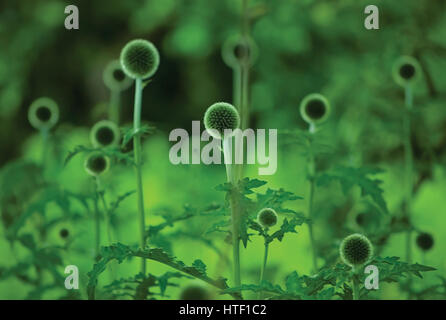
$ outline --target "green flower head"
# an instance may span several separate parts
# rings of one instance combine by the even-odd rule
[[[340,247],[340,256],[344,263],[348,265],[353,267],[362,265],[369,261],[373,254],[373,247],[369,239],[365,236],[361,234],[356,233],[346,237],[343,240]]]
[[[302,117],[307,123],[312,124],[318,124],[324,122],[328,118],[330,111],[330,105],[328,100],[322,95],[317,93],[313,93],[306,96],[302,101],[300,105],[300,112]]]
[[[253,65],[258,56],[258,49],[255,43],[252,38],[248,37],[249,38],[238,36],[238,35],[229,38],[224,44],[222,48],[222,56],[223,60],[229,67],[234,68],[238,68],[241,63],[245,63],[249,65]]]
[[[95,124],[92,128],[90,132],[90,139],[94,147],[98,148],[99,147],[106,147],[115,146],[119,144],[120,138],[120,132],[118,126],[114,122],[107,120],[102,120]]]
[[[394,63],[392,73],[395,81],[399,86],[405,87],[414,83],[420,78],[421,74],[421,67],[416,59],[412,57],[408,56],[402,56]]]
[[[228,103],[223,102],[219,102],[210,106],[205,113],[204,118],[204,123],[205,127],[209,134],[218,139],[221,139],[224,135],[224,130],[234,130],[239,128],[240,122],[240,117],[238,112],[236,108],[232,105]]]
[[[258,214],[257,219],[260,225],[264,228],[268,228],[272,227],[277,224],[278,218],[278,216],[275,210],[271,208],[263,208]]]
[[[59,119],[59,109],[55,101],[51,99],[46,97],[42,97],[34,101],[31,105],[28,112],[28,118],[30,122],[33,127],[39,130],[49,130],[55,125],[56,125]]]
[[[141,39],[137,39],[131,41],[125,45],[121,52],[120,59],[123,70],[131,79],[145,79],[154,75],[158,68],[160,61],[158,50],[151,42]]]
[[[190,284],[183,289],[180,294],[180,300],[209,300],[212,298],[210,292],[203,285],[197,284]]]
[[[103,73],[103,80],[106,86],[112,91],[118,92],[123,91],[127,89],[131,86],[132,82],[131,78],[128,77],[123,70],[121,64],[119,60],[112,60],[106,67]]]
[[[95,177],[96,177],[104,173],[108,170],[110,165],[110,161],[108,157],[98,152],[94,152],[87,156],[87,157],[84,163],[84,167],[87,173]]]
[[[418,235],[416,239],[417,246],[423,251],[428,251],[432,248],[434,244],[434,240],[432,235],[428,233],[423,232]]]

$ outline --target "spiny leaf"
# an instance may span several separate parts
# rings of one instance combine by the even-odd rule
[[[339,167],[331,172],[320,175],[317,181],[318,185],[325,185],[334,180],[338,180],[341,184],[344,194],[348,193],[351,188],[356,185],[360,187],[362,196],[370,196],[384,213],[388,213],[387,205],[383,196],[383,190],[379,185],[383,182],[378,179],[373,179],[369,178],[369,175],[374,175],[382,173],[384,170],[373,168],[367,168],[363,167],[359,168],[345,167]]]

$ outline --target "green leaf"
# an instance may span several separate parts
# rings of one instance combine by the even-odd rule
[[[383,190],[380,186],[383,182],[378,179],[372,179],[368,176],[379,174],[384,171],[380,169],[361,167],[362,168],[342,167],[338,167],[331,172],[323,174],[317,178],[318,185],[325,185],[334,180],[340,181],[344,194],[347,194],[352,187],[356,185],[361,189],[361,196],[370,196],[373,200],[384,213],[388,213],[387,205],[383,196]]]

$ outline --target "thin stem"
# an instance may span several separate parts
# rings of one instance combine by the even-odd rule
[[[49,130],[43,129],[41,131],[40,129],[42,140],[42,149],[41,162],[44,170],[46,165],[48,152],[49,136]]]
[[[140,244],[142,251],[145,247],[145,222],[144,203],[143,186],[142,182],[141,161],[141,137],[139,133],[141,122],[141,115],[142,93],[142,79],[136,79],[135,95],[134,104],[134,151],[135,171],[137,187],[138,203],[139,220],[140,232]],[[141,272],[146,275],[146,263],[145,259],[141,259]]]
[[[111,120],[118,125],[119,125],[120,119],[120,97],[121,95],[119,91],[113,90],[112,89],[110,98],[109,115],[109,119]]]
[[[110,216],[107,203],[106,203],[104,194],[104,190],[102,190],[101,186],[101,182],[99,177],[96,177],[97,189],[97,193],[102,203],[103,209],[104,209],[104,213],[106,228],[107,235],[109,243],[109,245],[112,245],[113,241],[111,224],[110,220]]]
[[[352,286],[353,300],[360,300],[359,291],[359,285],[358,280],[356,274],[356,270],[357,269],[353,268]]]
[[[411,218],[410,220],[411,213],[413,190],[413,151],[411,141],[411,114],[413,103],[412,89],[409,84],[405,88],[405,110],[403,120],[404,146],[405,172],[405,209],[404,214],[409,225],[406,235],[406,262],[411,264],[412,258],[412,233]],[[409,274],[407,282],[409,293],[409,299],[411,296],[411,292],[412,278]]]
[[[268,254],[269,243],[265,242],[267,241],[265,239],[264,252],[264,257],[260,275],[259,285],[261,285],[264,279],[264,275],[266,270]],[[258,296],[259,301],[262,297],[262,292],[259,292],[258,295]]]
[[[95,228],[95,260],[99,257],[100,247],[100,241],[101,238],[100,233],[100,215],[98,205],[98,196],[96,191],[94,198],[94,208]]]
[[[312,142],[312,138],[310,138],[310,151],[308,165],[308,178],[310,186],[309,198],[308,207],[308,217],[311,221],[308,225],[310,241],[310,245],[312,249],[312,253],[313,271],[316,272],[318,271],[317,260],[317,255],[313,227],[313,206],[314,202],[315,184],[315,159],[313,153],[311,149]]]
[[[238,208],[236,199],[235,190],[232,190],[230,196],[231,217],[232,225],[232,236],[233,260],[234,286],[240,286],[241,282],[240,269],[241,271],[240,262],[240,218],[238,212]],[[233,188],[236,188],[235,177],[234,172],[232,169],[232,146],[231,142],[233,137],[228,137],[223,139],[223,148],[224,160],[226,167],[227,181],[233,185]]]
[[[409,223],[410,223],[410,214],[412,202],[413,184],[413,153],[411,141],[411,112],[413,104],[412,95],[412,91],[410,86],[406,86],[405,91],[405,109],[403,121],[404,139],[404,148],[405,170],[405,182],[406,186],[405,191],[405,211],[404,213]],[[406,236],[406,260],[409,264],[412,258],[411,241],[411,230],[409,229]]]

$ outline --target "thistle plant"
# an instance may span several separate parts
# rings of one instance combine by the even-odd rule
[[[131,86],[132,82],[131,78],[128,77],[122,69],[121,64],[119,60],[113,60],[108,64],[104,70],[103,75],[103,79],[104,83],[110,91],[109,119],[113,121],[114,123],[119,124],[120,120],[120,115],[121,93],[126,90]]]
[[[394,64],[392,72],[395,82],[404,89],[405,101],[405,112],[403,112],[403,139],[404,151],[405,173],[405,207],[404,214],[406,219],[410,222],[410,213],[412,204],[413,190],[413,171],[414,169],[413,150],[411,142],[411,117],[413,106],[413,89],[414,85],[421,76],[421,68],[418,62],[415,58],[407,56],[401,56]],[[410,263],[412,259],[412,252],[411,227],[408,228],[406,236],[406,260]]]
[[[264,229],[265,237],[264,235],[265,240],[264,245],[264,254],[263,263],[261,267],[259,285],[261,285],[264,279],[264,275],[266,270],[268,255],[269,244],[268,239],[268,230],[277,224],[278,218],[277,214],[275,210],[271,208],[265,208],[260,210],[257,217],[258,222]],[[260,291],[257,298],[261,299],[261,293]]]
[[[32,103],[28,111],[28,118],[31,125],[40,132],[42,140],[42,164],[44,165],[46,161],[46,156],[48,152],[48,143],[50,131],[57,123],[59,119],[59,109],[57,103],[53,100],[47,97],[39,98]]]
[[[353,299],[358,301],[359,297],[359,281],[357,273],[359,269],[358,268],[368,262],[371,258],[373,254],[373,247],[369,239],[365,236],[361,234],[356,233],[348,236],[341,241],[340,250],[340,257],[344,263],[352,268],[353,277],[352,281]]]
[[[142,102],[143,80],[146,80],[154,75],[158,68],[160,59],[158,51],[152,43],[146,40],[141,39],[137,39],[131,41],[125,45],[121,52],[120,59],[122,68],[126,75],[135,80],[136,84],[135,88],[134,109],[134,121],[133,128],[134,134],[133,141],[135,169],[138,199],[139,222],[140,228],[140,245],[143,250],[145,246],[145,221],[144,202],[141,167],[142,166],[141,143],[141,136],[140,132],[141,126],[141,112]],[[141,273],[146,274],[146,263],[145,259],[141,259]]]
[[[103,120],[96,123],[92,128],[90,132],[90,138],[92,145],[96,148],[103,148],[117,146],[120,141],[120,132],[118,127],[113,121],[107,120]]]
[[[327,99],[322,94],[314,93],[306,96],[302,101],[300,105],[300,113],[304,121],[308,123],[309,127],[309,146],[307,176],[310,186],[308,205],[308,218],[313,219],[313,208],[315,188],[316,169],[315,166],[315,158],[312,147],[313,143],[313,136],[317,130],[317,126],[325,122],[329,116],[330,110],[330,105]],[[312,257],[314,273],[318,270],[315,239],[313,229],[313,220],[308,224],[309,231],[310,243],[313,255]]]
[[[105,219],[106,221],[106,227],[108,239],[111,245],[112,240],[110,218],[108,212],[108,208],[105,201],[104,196],[102,189],[100,177],[102,175],[108,171],[110,166],[110,162],[109,158],[98,152],[93,152],[86,157],[84,164],[84,168],[86,172],[94,178],[95,182],[94,204],[95,210],[95,256],[98,257],[101,242],[100,235],[100,217],[98,201],[101,200],[103,205]]]
[[[232,135],[225,134],[225,130],[236,130],[240,125],[240,117],[236,108],[231,104],[223,102],[217,102],[209,107],[206,111],[204,117],[204,124],[207,132],[215,138],[222,140],[222,146],[226,168],[227,182],[232,184],[235,189],[237,180],[233,169],[232,171],[232,158],[230,157],[232,153]],[[234,282],[236,286],[241,285],[240,272],[240,230],[241,218],[235,193],[232,191],[230,199],[231,210],[232,232],[233,260]]]

